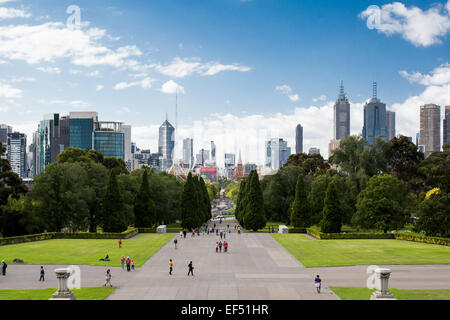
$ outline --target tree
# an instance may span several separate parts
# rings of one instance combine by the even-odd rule
[[[296,188],[295,199],[292,205],[292,209],[290,218],[291,224],[295,227],[300,227],[305,228],[311,226],[311,221],[310,210],[307,198],[307,193],[304,181],[304,177],[301,173],[298,177]]]
[[[446,151],[440,152],[433,153],[420,163],[419,168],[419,172],[424,176],[425,182],[427,189],[431,189],[437,187],[446,193],[450,193],[450,151]]]
[[[341,205],[336,187],[334,181],[331,181],[328,186],[324,202],[323,217],[320,223],[321,231],[325,233],[340,233],[341,231],[343,216]]]
[[[124,212],[124,203],[119,188],[115,171],[111,169],[109,176],[103,207],[103,232],[122,232],[126,230],[128,226]]]
[[[123,174],[128,174],[128,169],[127,171],[126,165],[123,159],[119,158],[111,157],[106,157],[108,158],[104,158],[103,165],[110,170],[114,170],[116,174],[116,175]]]
[[[87,184],[83,187],[87,195],[85,199],[89,209],[89,232],[97,232],[97,228],[102,212],[103,198],[104,200],[106,189],[106,184],[108,177],[108,172],[106,168],[99,163],[92,161],[79,163],[84,170],[87,176]]]
[[[299,153],[290,155],[287,161],[283,167],[293,166],[297,166],[302,168],[305,174],[310,174],[314,175],[318,173],[325,173],[330,167],[328,163],[327,164],[320,154],[313,154],[311,155],[303,153]]]
[[[197,194],[194,179],[191,172],[190,172],[184,185],[184,186],[181,198],[181,226],[185,229],[191,230],[201,226],[202,222],[198,214],[199,207],[198,206],[199,202],[197,198]]]
[[[424,200],[417,208],[417,215],[418,219],[415,224],[414,230],[418,232],[425,232],[426,236],[450,237],[450,215],[449,211],[450,205],[450,194],[437,190],[437,192],[431,194],[429,198]]]
[[[91,161],[102,164],[104,159],[103,155],[101,152],[94,150],[88,150],[77,148],[70,147],[66,149],[57,156],[57,162],[61,163],[65,163],[70,162],[68,163],[81,162],[89,162]]]
[[[246,205],[248,189],[249,184],[248,181],[248,176],[247,179],[241,181],[239,185],[239,191],[237,200],[236,205],[235,216],[238,222],[242,225],[243,225],[244,210]]]
[[[369,181],[366,189],[361,192],[358,196],[356,206],[357,210],[352,220],[353,225],[363,228],[374,228],[385,232],[403,227],[407,221],[409,216],[404,209],[407,199],[407,194],[403,182],[391,175],[373,176]]]
[[[211,202],[208,191],[206,187],[206,185],[203,179],[204,178],[200,178],[200,187],[202,196],[202,200],[204,207],[204,222],[205,222],[209,221],[212,217],[211,210]]]
[[[450,141],[448,141],[444,143],[443,146],[443,150],[446,151],[450,151]]]
[[[243,224],[246,229],[250,229],[254,231],[263,228],[266,224],[266,220],[264,214],[264,208],[262,191],[260,185],[258,175],[254,169],[250,175],[249,186],[248,198],[244,212]]]
[[[311,190],[308,196],[308,201],[310,206],[311,216],[311,220],[312,224],[316,224],[320,222],[322,218],[322,213],[324,205],[324,201],[327,189],[332,177],[328,175],[320,175],[315,177],[312,183]]]
[[[414,191],[419,191],[421,180],[418,170],[420,162],[424,160],[424,154],[418,150],[417,146],[410,141],[406,136],[402,136],[398,138],[395,137],[384,145],[383,151],[383,155],[391,172],[391,174],[405,182],[407,190]]]
[[[150,191],[148,173],[148,169],[143,171],[142,180],[140,188],[136,198],[134,208],[135,222],[135,226],[139,228],[150,228],[155,224],[156,220],[156,212],[155,204],[151,198]]]

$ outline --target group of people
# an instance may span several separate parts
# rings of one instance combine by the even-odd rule
[[[129,272],[132,270],[135,270],[135,264],[134,260],[131,260],[129,256],[125,259],[123,255],[120,260],[121,262],[121,266],[124,271],[125,267],[126,264],[127,272]]]
[[[227,252],[228,250],[228,244],[225,240],[223,244],[220,240],[219,242],[216,242],[216,253],[220,252],[218,251],[222,252],[222,245],[224,249],[224,252]]]

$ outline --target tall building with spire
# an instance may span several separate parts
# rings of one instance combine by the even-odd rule
[[[341,140],[345,138],[350,135],[350,104],[348,100],[344,91],[343,81],[341,81],[340,86],[340,90],[338,98],[334,105],[334,140]]]
[[[166,116],[166,121],[160,126],[159,130],[159,134],[158,153],[162,155],[161,170],[166,170],[170,168],[173,164],[174,153],[175,143],[175,129],[170,123]]]
[[[373,145],[377,136],[387,141],[386,118],[386,105],[379,100],[377,96],[377,84],[375,81],[373,84],[373,97],[366,102],[364,106],[364,124],[362,132],[362,137],[367,140],[370,145]]]
[[[235,180],[240,180],[245,178],[245,168],[243,165],[241,156],[241,152],[239,150],[239,154],[238,161],[237,165],[235,169],[235,173],[234,176]]]

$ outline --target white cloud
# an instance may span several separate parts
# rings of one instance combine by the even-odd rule
[[[31,17],[31,14],[24,11],[25,10],[20,9],[10,8],[0,7],[0,20],[3,19],[23,18],[27,18]],[[0,2],[1,5],[3,3],[1,2]]]
[[[363,19],[367,19],[368,28],[376,28],[379,32],[387,35],[400,34],[406,40],[417,46],[427,47],[436,44],[442,43],[442,39],[450,30],[450,0],[449,0],[445,8],[441,5],[435,6],[425,11],[415,6],[407,7],[402,2],[395,2],[383,5],[380,9],[376,6],[370,6],[359,15]]]
[[[39,68],[35,68],[39,71],[46,73],[56,74],[60,74],[61,72],[61,70],[57,67],[37,67]]]
[[[143,89],[147,89],[151,88],[151,83],[156,81],[148,77],[140,81],[130,82],[122,82],[118,83],[114,86],[114,90],[122,90],[133,87],[137,86],[141,86]]]
[[[15,88],[8,84],[1,84],[0,82],[0,97],[5,98],[20,98],[22,95],[23,90]]]
[[[293,102],[295,102],[299,100],[299,96],[298,94],[294,94],[292,95],[288,95],[289,99]]]
[[[86,74],[88,77],[99,77],[100,75],[100,71],[96,70],[97,71],[90,72]]]
[[[184,94],[185,92],[185,91],[184,87],[178,84],[172,80],[170,80],[165,83],[164,83],[160,89],[161,92],[168,94],[173,94],[180,93]]]
[[[322,101],[322,102],[326,101],[327,98],[326,95],[321,95],[320,97],[314,98],[311,100],[314,102]]]
[[[0,106],[0,112],[6,112],[10,109],[9,108],[8,106]]]
[[[204,76],[210,76],[225,71],[235,71],[246,72],[251,70],[251,68],[245,66],[241,66],[237,64],[226,65],[215,62],[202,63],[199,58],[186,58],[182,59],[178,57],[175,57],[170,64],[164,66],[160,64],[154,66],[157,71],[164,75],[171,77],[182,78],[192,74],[198,74]]]
[[[36,64],[42,62],[51,62],[57,59],[68,58],[75,65],[89,67],[100,65],[106,65],[116,67],[138,67],[138,63],[130,61],[129,57],[138,56],[142,54],[136,46],[126,46],[115,49],[111,49],[105,46],[100,41],[106,36],[106,30],[95,28],[68,29],[63,22],[48,22],[43,24],[31,26],[27,25],[12,25],[0,27],[0,58],[25,61],[30,64]]]
[[[97,85],[96,88],[97,93],[98,92],[104,89],[104,86],[102,85]]]
[[[297,102],[299,99],[299,95],[295,93],[291,94],[288,94],[292,92],[292,88],[288,85],[279,85],[277,86],[276,86],[275,90],[281,92],[286,95],[288,95],[289,99],[293,102]]]
[[[444,85],[450,83],[450,63],[445,63],[436,68],[429,74],[423,74],[419,72],[409,73],[404,70],[400,71],[400,75],[402,76],[412,83],[419,83],[426,86],[435,85]]]

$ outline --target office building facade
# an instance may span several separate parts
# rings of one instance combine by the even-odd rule
[[[12,127],[5,124],[0,124],[0,142],[6,150],[6,148],[8,136],[8,134],[13,132],[13,128]]]
[[[350,135],[350,104],[345,94],[344,89],[343,83],[341,80],[340,88],[340,92],[337,100],[334,105],[334,122],[333,120],[334,128],[334,140],[341,140],[345,138]]]
[[[112,157],[124,159],[124,133],[122,127],[122,123],[118,122],[107,122],[104,121],[95,123],[94,138],[94,149],[102,153],[104,157]]]
[[[309,155],[318,154],[320,154],[320,149],[316,147],[311,147],[308,152]]]
[[[428,104],[420,107],[420,130],[419,145],[423,146],[424,150],[425,157],[427,157],[434,152],[439,152],[441,148],[441,143],[440,136],[441,132],[440,127],[440,106],[433,104]]]
[[[396,136],[396,116],[395,112],[391,111],[386,111],[386,123],[387,137],[388,142]]]
[[[377,85],[374,81],[373,88],[373,97],[365,103],[364,108],[364,124],[362,132],[362,137],[371,145],[375,144],[376,137],[379,137],[387,142],[386,117],[386,104],[382,103],[377,97]]]
[[[193,142],[193,139],[189,138],[187,138],[183,140],[183,164],[185,168],[192,168],[194,164]]]
[[[70,112],[70,147],[83,149],[88,150],[94,149],[94,131],[95,123],[98,122],[98,112]]]
[[[174,151],[175,143],[175,128],[170,124],[168,120],[167,120],[160,126],[159,130],[158,153],[162,155],[161,170],[166,170],[170,168],[173,164]]]
[[[11,132],[13,133],[8,133],[6,146],[6,150],[7,158],[10,163],[12,171],[14,172],[22,178],[28,177],[27,170],[27,152],[26,148],[27,144],[27,138],[25,134],[17,132]]]
[[[291,154],[291,148],[287,146],[287,141],[285,141],[281,138],[275,138],[266,142],[266,167],[270,167],[273,170],[277,170],[285,164]]]

